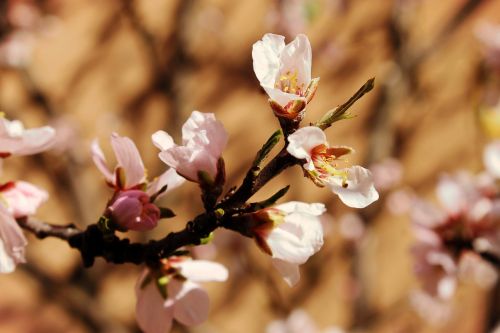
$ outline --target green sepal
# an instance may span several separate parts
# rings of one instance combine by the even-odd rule
[[[263,160],[268,156],[270,152],[279,142],[281,138],[282,134],[281,130],[278,130],[273,133],[258,152],[252,164],[252,167],[258,167]]]
[[[214,238],[214,232],[211,232],[208,236],[200,239],[200,245],[205,245],[210,243]]]
[[[167,276],[161,276],[160,278],[156,279],[156,284],[159,291],[164,299],[167,299],[168,296],[167,291],[167,286],[170,280],[171,279]]]
[[[361,87],[358,90],[348,101],[341,105],[327,112],[315,125],[323,130],[331,126],[334,122],[345,119],[350,119],[354,117],[351,114],[347,113],[348,109],[358,100],[367,93],[373,89],[374,85],[374,78],[371,78]]]
[[[249,206],[251,211],[255,211],[272,206],[273,205],[289,191],[290,185],[287,185],[287,186],[281,189],[270,197],[269,198],[259,202],[253,203],[252,202]]]

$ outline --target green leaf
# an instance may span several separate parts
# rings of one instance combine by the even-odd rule
[[[281,130],[276,130],[270,137],[258,152],[253,162],[252,167],[256,168],[257,167],[258,167],[263,160],[268,156],[271,151],[276,145],[279,142],[282,135]]]

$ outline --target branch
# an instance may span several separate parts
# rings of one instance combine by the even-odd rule
[[[255,178],[252,182],[243,182],[239,189],[234,192],[231,196],[214,207],[212,211],[206,212],[196,216],[193,220],[188,222],[183,230],[176,232],[172,232],[160,240],[152,240],[147,243],[133,243],[127,238],[122,239],[113,234],[104,234],[95,223],[82,232],[73,225],[63,226],[54,225],[34,219],[22,218],[17,220],[20,226],[40,238],[53,237],[67,241],[71,247],[79,250],[85,267],[89,267],[93,265],[96,257],[101,257],[108,262],[119,264],[125,263],[146,264],[153,267],[159,264],[159,259],[167,257],[173,254],[182,247],[192,245],[199,245],[202,239],[207,237],[211,232],[220,227],[236,231],[238,230],[234,222],[233,216],[239,213],[247,200],[272,179],[287,168],[301,162],[292,156],[283,148],[281,152],[270,161]]]

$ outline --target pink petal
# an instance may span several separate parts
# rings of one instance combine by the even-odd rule
[[[91,148],[92,158],[94,163],[98,169],[104,176],[107,181],[111,183],[114,183],[115,179],[114,180],[113,172],[110,171],[107,165],[105,157],[100,147],[97,139],[92,140]]]
[[[306,98],[298,95],[297,94],[287,93],[283,91],[278,88],[275,88],[274,85],[272,86],[262,86],[263,88],[266,92],[271,100],[273,100],[279,104],[284,107],[290,102],[294,101],[295,100],[302,100],[306,101]]]
[[[197,111],[193,111],[191,115],[182,127],[182,132],[183,144],[189,146],[194,144],[194,146],[204,146],[216,160],[221,156],[228,140],[228,135],[220,121],[217,121],[213,113],[204,113]]]
[[[27,244],[27,241],[21,229],[12,216],[3,205],[0,204],[0,273],[9,273],[13,271],[18,263],[25,263],[25,248]]]
[[[174,315],[174,308],[172,304],[168,305],[163,298],[158,289],[154,281],[149,282],[146,286],[140,287],[143,283],[144,279],[147,275],[147,269],[141,276],[137,282],[136,287],[136,295],[137,299],[136,308],[136,316],[139,327],[146,333],[165,333],[170,332]]]
[[[10,121],[4,118],[0,118],[0,152],[5,153],[10,153],[14,155],[26,155],[35,154],[48,149],[55,143],[55,130],[51,127],[47,126],[43,127],[25,130],[21,122],[19,121]]]
[[[203,260],[187,260],[181,262],[174,266],[180,269],[180,274],[190,280],[194,282],[222,281],[226,281],[228,277],[228,270],[222,265],[214,262]]]
[[[168,283],[168,296],[174,298],[174,318],[179,322],[187,326],[191,326],[198,325],[205,321],[208,317],[209,307],[209,297],[205,290],[195,283],[188,281],[182,282],[174,279]]]
[[[118,165],[124,169],[126,177],[126,182],[125,187],[129,188],[145,182],[145,169],[139,152],[133,141],[126,137],[122,137],[115,133],[113,133],[111,137],[111,144],[118,162]]]
[[[48,199],[48,193],[45,191],[27,182],[21,181],[16,181],[13,186],[0,194],[7,203],[8,210],[15,218],[34,214],[40,205]]]

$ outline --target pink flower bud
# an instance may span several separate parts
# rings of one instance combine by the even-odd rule
[[[125,230],[144,231],[155,228],[160,217],[160,210],[157,206],[150,202],[150,197],[145,192],[138,190],[127,191],[119,192],[112,204],[108,208],[112,221],[119,227]]]

